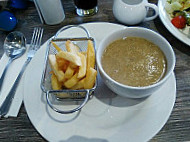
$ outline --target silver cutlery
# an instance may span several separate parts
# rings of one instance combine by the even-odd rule
[[[9,58],[9,60],[4,70],[0,79],[0,93],[1,91],[1,90],[5,76],[8,69],[11,63],[16,59],[20,57],[25,53],[26,49],[26,40],[24,35],[23,34],[23,33],[16,31],[9,33],[5,39],[4,44],[4,50],[6,54]]]
[[[0,118],[4,116],[8,113],[9,110],[13,99],[18,85],[23,74],[26,68],[26,67],[33,57],[38,49],[40,48],[42,36],[43,34],[43,28],[34,28],[32,39],[30,45],[28,52],[27,59],[24,64],[21,70],[12,87],[10,91],[4,101],[0,108]]]

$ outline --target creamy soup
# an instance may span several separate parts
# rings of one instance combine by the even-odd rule
[[[125,37],[127,38],[120,39],[113,42],[105,49],[101,60],[104,71],[113,79],[118,82],[127,85],[136,87],[147,86],[151,85],[157,82],[162,79],[165,74],[167,65],[166,58],[164,54],[157,45],[143,38],[135,37]]]

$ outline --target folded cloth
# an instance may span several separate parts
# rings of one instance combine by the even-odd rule
[[[0,107],[8,94],[16,79],[26,59],[27,55],[27,51],[26,50],[25,54],[18,58],[13,61],[10,65],[6,73],[3,84],[1,89],[0,96]],[[19,111],[23,100],[23,95],[24,79],[24,75],[23,75],[18,86],[13,100],[9,111],[5,117],[17,117]],[[1,76],[5,68],[5,67],[8,62],[9,58],[5,53],[0,60],[0,76]]]

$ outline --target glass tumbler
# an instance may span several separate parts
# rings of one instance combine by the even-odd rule
[[[65,15],[61,0],[34,0],[35,5],[37,10],[42,23],[48,24],[49,25],[53,25],[61,23],[65,18]]]
[[[96,14],[98,10],[98,0],[74,0],[74,2],[76,9],[76,13],[80,16],[90,16]]]

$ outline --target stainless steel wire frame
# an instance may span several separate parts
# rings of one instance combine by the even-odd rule
[[[46,100],[48,105],[56,112],[63,114],[67,114],[75,112],[81,110],[92,96],[92,94],[94,91],[97,85],[97,78],[94,87],[90,89],[72,90],[67,89],[59,90],[52,90],[51,86],[50,77],[51,76],[49,72],[51,71],[51,69],[48,60],[48,55],[51,54],[56,54],[57,52],[55,48],[51,45],[51,41],[54,41],[62,50],[66,51],[65,45],[64,43],[68,40],[72,41],[73,42],[80,47],[80,51],[86,51],[87,49],[87,41],[90,40],[93,42],[95,49],[95,42],[93,38],[89,36],[89,34],[87,30],[83,27],[78,25],[70,25],[60,29],[55,35],[55,36],[51,38],[48,42],[46,53],[45,60],[44,68],[41,80],[41,89],[46,95]],[[53,97],[56,97],[56,100],[61,101],[77,101],[81,103],[76,107],[76,108],[68,110],[62,110],[56,107],[50,99],[50,95],[52,95],[53,93]],[[81,29],[85,32],[87,37],[66,38],[58,38],[58,35],[63,32],[63,31],[74,27],[76,27]],[[66,96],[67,97],[61,96],[61,98],[59,94],[62,94],[63,92]],[[97,68],[95,65],[95,69]]]

